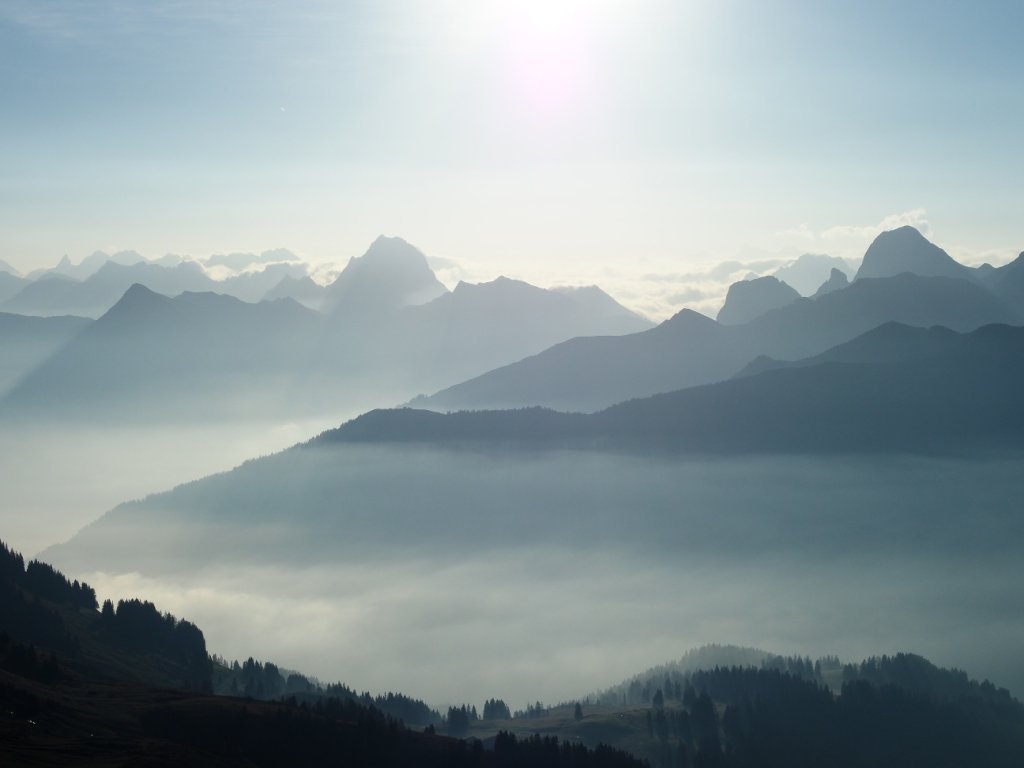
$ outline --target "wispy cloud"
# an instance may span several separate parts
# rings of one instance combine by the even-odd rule
[[[914,226],[926,236],[931,236],[931,228],[926,209],[920,207],[887,215],[877,222],[864,224],[838,224],[816,229],[806,223],[797,224],[772,233],[769,246],[789,252],[820,252],[858,262],[872,240],[883,232],[907,225]]]
[[[819,234],[822,240],[865,239],[872,239],[882,232],[909,225],[915,227],[927,237],[930,233],[930,226],[927,215],[927,211],[923,208],[916,208],[911,210],[886,216],[879,223],[868,225],[840,225],[829,227]]]

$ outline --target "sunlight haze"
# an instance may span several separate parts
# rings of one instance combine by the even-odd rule
[[[303,3],[283,9],[272,3],[38,3],[15,0],[0,8],[0,57],[9,76],[0,135],[8,160],[0,186],[0,251],[22,271],[51,265],[67,252],[75,262],[94,250],[134,249],[150,257],[288,247],[313,262],[345,262],[380,233],[401,235],[429,255],[457,263],[452,279],[489,280],[501,273],[543,284],[598,283],[629,305],[660,318],[685,305],[640,279],[649,273],[679,273],[730,259],[793,258],[808,250],[857,259],[885,218],[921,209],[949,250],[965,263],[1006,262],[1020,250],[1021,163],[1016,129],[1024,118],[1016,50],[1021,8],[1012,3],[973,7],[872,3],[849,7],[834,3],[582,2]]]

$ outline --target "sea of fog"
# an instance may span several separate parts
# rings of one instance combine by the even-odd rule
[[[228,470],[250,458],[278,451],[355,415],[347,411],[330,420],[256,421],[162,423],[139,426],[101,423],[59,423],[52,421],[33,424],[18,422],[0,425],[0,539],[29,557],[58,541],[63,541],[119,503],[212,473]]]
[[[858,660],[869,655],[910,650],[1024,694],[1024,594],[1024,523],[1019,512],[1024,465],[1020,458],[974,461],[904,457],[759,457],[706,459],[585,452],[436,450],[413,447],[336,446],[292,451],[115,511],[67,545],[45,553],[68,572],[92,583],[103,597],[141,596],[203,627],[210,650],[230,658],[254,656],[318,677],[373,691],[399,690],[438,705],[502,697],[513,706],[573,699],[705,643],[736,643],[777,652]]]

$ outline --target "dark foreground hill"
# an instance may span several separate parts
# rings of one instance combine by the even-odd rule
[[[916,765],[1009,768],[1024,760],[1024,707],[1001,688],[969,680],[964,673],[937,668],[921,657],[903,653],[845,665],[832,656],[814,662],[742,649],[707,648],[574,703],[545,707],[539,702],[513,714],[502,700],[488,700],[480,718],[475,707],[451,707],[445,719],[418,732],[373,706],[350,697],[310,696],[290,682],[292,694],[275,702],[202,693],[210,679],[182,679],[175,688],[145,679],[156,662],[187,672],[195,668],[175,657],[178,646],[200,650],[207,669],[211,668],[198,627],[158,614],[150,604],[127,600],[97,613],[93,590],[34,560],[26,569],[20,556],[0,547],[0,707],[0,757],[6,765],[182,765],[267,766],[320,763],[365,766],[462,766],[604,768],[649,764],[659,768],[809,766],[863,767]],[[111,664],[114,658],[142,677],[130,681]],[[269,668],[249,660],[243,668],[265,675]],[[717,660],[737,662],[730,666],[712,665]]]
[[[939,668],[919,656],[908,654],[874,657],[857,664],[844,664],[835,657],[811,659],[760,654],[760,660],[721,665],[708,663],[716,656],[735,658],[737,649],[711,647],[697,651],[704,662],[693,666],[686,656],[677,664],[660,667],[585,699],[580,726],[587,724],[595,731],[620,729],[619,744],[644,744],[632,751],[647,756],[655,766],[702,765],[730,766],[908,766],[1015,765],[1024,755],[1024,707],[1004,690],[968,679],[963,672]]]
[[[34,561],[25,566],[22,557],[0,544],[0,751],[0,764],[23,766],[83,764],[103,766],[167,766],[176,765],[263,766],[330,764],[365,766],[561,766],[605,768],[640,766],[640,761],[609,747],[594,749],[552,738],[519,739],[505,733],[486,753],[481,744],[411,730],[376,707],[349,698],[293,696],[274,702],[209,695],[211,664],[200,629],[158,612],[152,604],[135,600],[121,601],[116,610],[108,603],[98,612],[95,594],[85,583],[70,582],[50,566]]]

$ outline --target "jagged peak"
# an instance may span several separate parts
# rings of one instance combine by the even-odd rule
[[[774,309],[789,305],[801,298],[799,293],[784,281],[772,276],[765,276],[734,283],[729,287],[725,301],[717,316],[719,323],[734,325],[746,323]]]

